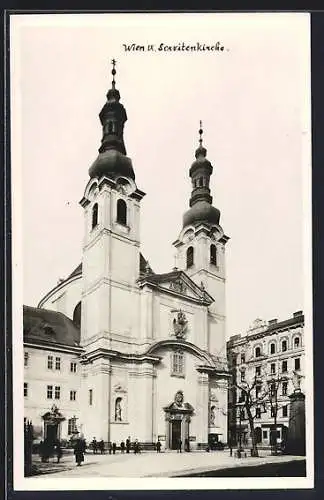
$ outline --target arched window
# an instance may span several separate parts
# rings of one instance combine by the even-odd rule
[[[79,328],[80,328],[81,322],[81,300],[76,306],[73,313],[73,323]]]
[[[117,397],[115,401],[115,421],[117,422],[121,422],[122,420],[122,399],[121,397]]]
[[[194,263],[194,249],[191,245],[187,250],[186,256],[186,260],[187,268],[192,267]]]
[[[92,229],[97,226],[98,222],[98,205],[99,204],[95,203],[92,210]]]
[[[217,266],[217,249],[215,244],[211,244],[210,249],[210,263],[213,265]]]
[[[120,198],[117,202],[117,222],[121,224],[126,225],[127,223],[127,206],[125,201],[121,199]]]
[[[199,186],[202,187],[203,187],[203,177],[200,177],[199,180]]]
[[[300,339],[299,337],[295,337],[294,340],[294,348],[296,348],[296,349],[300,347]]]
[[[255,350],[255,357],[260,357],[261,355],[261,349],[260,347],[256,347]]]
[[[270,354],[275,354],[276,350],[276,346],[275,343],[271,343],[270,346]]]
[[[281,344],[282,352],[288,351],[287,350],[287,341],[285,340],[283,340]]]

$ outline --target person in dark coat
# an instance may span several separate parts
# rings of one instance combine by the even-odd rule
[[[125,443],[123,440],[120,444],[121,453],[123,454],[125,450]]]
[[[136,454],[140,453],[140,446],[137,438],[134,443],[134,453]]]
[[[78,466],[81,466],[81,464],[84,460],[84,458],[85,444],[82,439],[78,438],[76,441],[75,448],[74,446],[74,451],[76,462]]]
[[[116,442],[113,442],[112,447],[113,454],[117,453],[116,452]]]
[[[131,445],[131,441],[129,436],[126,440],[126,453],[129,453],[130,451]]]
[[[94,436],[92,443],[93,453],[95,454],[97,453],[97,449],[98,445],[95,437]]]
[[[62,450],[59,440],[55,445],[55,453],[57,457],[57,463],[59,463],[63,453]]]
[[[112,452],[112,444],[109,440],[108,445],[108,450],[110,456]]]
[[[190,451],[190,443],[188,438],[186,438],[185,441],[185,451],[188,452]]]
[[[178,444],[178,450],[177,451],[181,453],[182,451],[182,441],[183,440],[179,439]]]
[[[105,447],[104,442],[102,439],[98,444],[98,447],[101,454],[105,453],[104,452]]]
[[[160,453],[161,451],[161,441],[160,443],[159,438],[156,444],[156,449],[157,453]]]

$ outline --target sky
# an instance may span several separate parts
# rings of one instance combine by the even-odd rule
[[[98,116],[111,82],[111,58],[117,59],[116,83],[128,116],[124,136],[128,156],[132,158],[137,186],[147,194],[141,203],[141,250],[155,272],[168,272],[174,265],[174,249],[172,245],[181,230],[183,213],[188,209],[191,190],[189,171],[198,143],[199,120],[203,121],[203,141],[214,170],[210,183],[214,205],[221,210],[220,224],[230,238],[226,248],[226,300],[227,336],[244,332],[255,319],[285,319],[304,307],[305,273],[309,261],[305,255],[305,225],[310,219],[310,207],[305,196],[305,182],[310,178],[309,61],[309,18],[307,14],[156,14],[28,15],[12,17],[11,75],[13,204],[14,211],[13,244],[21,247],[22,266],[22,299],[25,304],[36,305],[42,297],[82,261],[83,210],[79,203],[88,180],[88,169],[97,156],[101,138],[101,127]],[[183,42],[193,45],[197,42],[223,46],[224,51],[204,52],[125,51],[124,44],[155,45],[156,50],[161,43],[175,45]]]

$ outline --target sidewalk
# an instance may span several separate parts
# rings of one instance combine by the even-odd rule
[[[154,452],[144,452],[139,455],[131,454],[102,455],[86,454],[85,461],[81,467],[77,467],[73,455],[64,455],[60,464],[52,463],[44,464],[40,462],[34,465],[40,466],[40,475],[33,478],[44,477],[43,474],[53,474],[53,478],[66,477],[178,477],[189,474],[219,470],[236,467],[246,467],[274,463],[286,463],[295,460],[302,460],[306,457],[287,456],[283,455],[273,456],[261,452],[261,457],[236,458],[230,456],[228,450],[211,452],[198,451],[187,453],[177,453],[173,451],[158,454]]]

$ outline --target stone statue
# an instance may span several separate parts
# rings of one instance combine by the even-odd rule
[[[122,415],[121,402],[121,398],[117,398],[115,404],[115,421],[118,422],[122,421]]]
[[[305,377],[299,373],[298,372],[294,370],[293,372],[293,376],[292,380],[295,392],[300,392],[301,388],[300,387],[301,383],[301,379]]]
[[[173,318],[173,326],[175,334],[177,338],[182,338],[185,336],[188,322],[184,313],[180,310],[177,314],[177,318]]]
[[[212,406],[210,410],[210,426],[214,426],[215,424],[215,417],[216,419],[215,410],[215,406]]]
[[[183,391],[179,390],[175,395],[175,396],[174,400],[177,406],[181,407],[183,403],[184,399]]]

